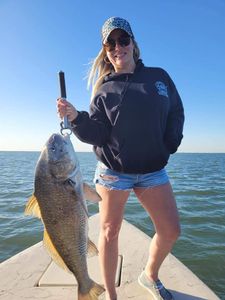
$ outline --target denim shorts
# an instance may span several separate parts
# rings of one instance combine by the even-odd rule
[[[164,168],[158,171],[153,172],[144,174],[127,174],[114,171],[110,169],[101,162],[98,162],[97,167],[95,172],[94,183],[99,184],[106,187],[111,190],[126,190],[130,191],[134,188],[151,188],[168,183],[169,179],[165,169]]]

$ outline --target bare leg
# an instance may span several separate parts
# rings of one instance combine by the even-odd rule
[[[152,188],[145,189],[141,188],[136,188],[135,191],[136,194],[141,203],[148,213],[152,220],[155,227],[156,232],[152,240],[150,245],[150,249],[149,258],[146,266],[145,271],[150,280],[155,281],[158,279],[158,275],[159,269],[163,261],[167,255],[171,250],[180,233],[179,218],[175,200],[173,194],[172,189],[170,183],[162,185]]]
[[[97,184],[96,189],[100,196],[101,196],[102,200],[99,204],[100,220],[99,250],[100,263],[101,269],[102,274],[106,291],[106,300],[116,300],[115,278],[117,266],[118,258],[118,237],[121,225],[123,219],[124,207],[129,195],[130,191],[109,190],[109,189]]]

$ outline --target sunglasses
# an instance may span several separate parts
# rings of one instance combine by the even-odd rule
[[[130,44],[130,40],[131,40],[129,36],[123,36],[119,37],[119,38],[115,40],[110,38],[109,37],[107,41],[104,45],[103,43],[103,46],[105,50],[110,52],[111,51],[115,50],[116,44],[120,45],[121,47],[125,47],[129,45]]]

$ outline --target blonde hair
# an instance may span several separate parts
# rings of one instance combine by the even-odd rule
[[[97,56],[93,61],[90,69],[88,75],[88,90],[91,86],[92,90],[91,99],[92,100],[98,89],[101,85],[103,81],[105,76],[110,73],[114,70],[113,66],[108,60],[107,62],[107,57],[106,52],[104,48],[102,48]],[[133,55],[135,63],[137,62],[140,57],[140,51],[136,41],[132,39],[134,47]]]

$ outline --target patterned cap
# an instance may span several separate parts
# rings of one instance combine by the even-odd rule
[[[111,32],[116,29],[120,29],[124,30],[132,39],[134,37],[129,23],[125,19],[118,17],[110,17],[104,24],[102,28],[102,42],[105,44]]]

